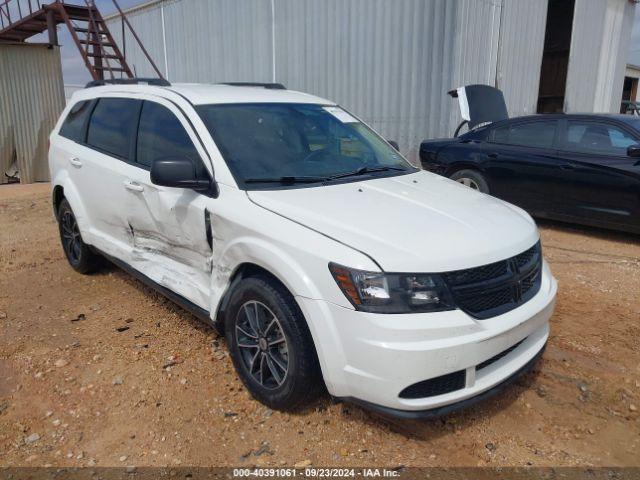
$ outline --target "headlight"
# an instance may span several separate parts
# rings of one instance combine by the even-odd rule
[[[380,313],[390,313],[394,314],[405,313],[430,312],[450,310],[455,308],[451,296],[443,279],[438,274],[405,274],[370,272],[351,269],[331,263],[329,268],[335,280],[342,291],[357,310]]]

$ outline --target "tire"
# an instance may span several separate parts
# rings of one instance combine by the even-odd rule
[[[225,317],[225,334],[228,346],[235,368],[243,383],[255,399],[275,410],[291,411],[307,405],[319,395],[324,386],[313,342],[305,320],[292,295],[280,284],[267,276],[256,276],[242,280],[231,294]]]
[[[464,169],[454,172],[450,177],[451,179],[456,181],[468,187],[486,194],[490,193],[488,184],[486,180],[483,175],[479,172],[475,170],[468,169]]]
[[[90,246],[84,243],[80,234],[75,216],[66,198],[61,201],[58,211],[57,217],[61,242],[66,258],[73,269],[82,274],[87,274],[95,271],[100,266],[100,257],[92,250]]]

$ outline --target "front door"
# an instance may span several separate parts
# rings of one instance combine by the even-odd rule
[[[483,166],[489,178],[490,194],[515,204],[535,214],[544,214],[555,208],[554,201],[560,190],[565,188],[564,181],[560,173],[562,163],[558,161],[555,141],[558,121],[554,120],[538,120],[513,123],[495,127],[489,134],[488,142],[484,144],[483,153],[486,157],[483,161]]]
[[[173,157],[186,157],[193,161],[200,175],[207,176],[207,172],[193,138],[187,133],[190,129],[179,112],[168,102],[163,104],[144,100],[139,123],[135,159],[136,168],[125,181],[127,207],[122,213],[130,228],[131,257],[130,265],[161,285],[171,290],[204,309],[209,311],[211,273],[212,239],[209,222],[209,207],[213,199],[190,189],[175,188],[154,185],[150,179],[150,169],[155,159]]]

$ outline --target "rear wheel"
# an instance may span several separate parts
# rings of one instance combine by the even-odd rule
[[[292,295],[280,284],[267,276],[247,278],[238,285],[231,295],[225,321],[225,333],[229,350],[235,367],[244,385],[256,399],[273,409],[290,410],[298,408],[310,402],[318,395],[323,385],[312,339],[304,318]]]
[[[472,189],[488,194],[489,190],[488,184],[483,175],[479,172],[475,170],[465,169],[464,170],[460,170],[452,174],[450,178]]]
[[[68,261],[72,268],[80,273],[86,274],[95,271],[99,266],[99,258],[82,239],[75,216],[67,200],[63,198],[58,209],[58,218],[59,230],[62,246]]]

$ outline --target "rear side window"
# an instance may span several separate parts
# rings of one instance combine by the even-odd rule
[[[628,146],[637,143],[637,140],[629,133],[614,125],[603,123],[575,120],[569,120],[567,126],[566,148],[573,151],[606,155],[626,155],[626,150]]]
[[[494,129],[492,137],[492,142],[512,145],[545,148],[553,147],[557,121],[552,121],[548,122],[538,121],[513,125],[509,125]]]
[[[122,98],[101,98],[96,106],[90,119],[87,136],[87,143],[91,146],[106,153],[125,159],[129,158],[129,154],[138,118],[140,101]]]
[[[92,102],[88,100],[76,103],[70,110],[60,129],[59,134],[64,137],[79,143],[84,143],[84,140],[86,121],[90,113]]]
[[[196,165],[201,165],[198,153],[186,131],[176,116],[167,108],[154,102],[144,101],[138,131],[136,162],[149,168],[156,159],[170,157],[189,157]]]

